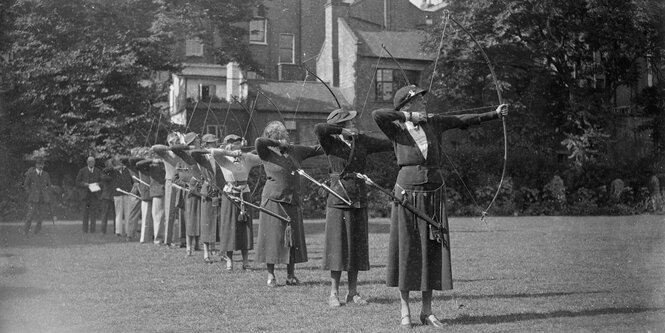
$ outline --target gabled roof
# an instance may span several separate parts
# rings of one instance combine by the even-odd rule
[[[381,55],[384,57],[388,56],[381,46],[384,45],[396,59],[405,59],[414,60],[433,61],[436,55],[432,53],[426,53],[422,51],[422,44],[427,36],[425,32],[417,30],[403,31],[366,31],[354,29],[356,34],[362,43],[359,49],[359,53],[363,56],[378,57]]]
[[[249,83],[250,93],[258,89],[270,98],[277,106],[281,112],[313,112],[328,113],[338,108],[337,104],[332,95],[323,84],[317,81],[308,81],[303,85],[302,81],[297,82],[293,81],[255,81]],[[274,110],[275,108],[268,100],[259,94],[256,104],[257,110]],[[343,96],[339,88],[331,87],[332,90],[343,108],[352,108],[350,104]]]

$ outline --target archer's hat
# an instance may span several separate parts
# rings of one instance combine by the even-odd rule
[[[408,85],[401,88],[395,93],[394,98],[394,104],[395,110],[399,110],[408,102],[413,98],[419,95],[423,95],[427,93],[427,90],[422,89],[414,85]]]
[[[207,134],[203,135],[202,140],[204,142],[209,143],[213,143],[218,141],[218,139],[216,135],[212,134],[208,133],[210,134]]]
[[[342,123],[342,122],[350,120],[356,117],[357,113],[356,111],[352,110],[336,109],[331,112],[327,118],[327,123],[330,124],[335,124]]]
[[[184,137],[184,143],[185,145],[189,145],[196,139],[197,135],[195,132],[188,132]]]
[[[223,143],[225,145],[233,142],[242,141],[243,139],[243,138],[237,135],[233,134],[229,134],[224,138]]]

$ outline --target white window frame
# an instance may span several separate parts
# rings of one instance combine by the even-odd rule
[[[294,64],[295,62],[295,34],[289,33],[280,33],[279,38],[280,36],[279,43],[279,49],[278,58],[279,56],[278,63],[281,64]],[[291,41],[290,49],[291,51],[291,60],[290,62],[284,61],[283,62],[281,58],[282,48],[282,37],[290,37]]]
[[[185,56],[203,56],[203,43],[201,39],[201,38],[196,37],[198,38],[189,38],[185,40]]]
[[[267,45],[267,19],[263,17],[254,17],[249,23],[249,36],[248,36],[250,44]],[[263,21],[263,40],[252,40],[252,22],[256,22],[258,21]]]

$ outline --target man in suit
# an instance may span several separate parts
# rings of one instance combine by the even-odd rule
[[[44,158],[38,156],[35,161],[35,166],[30,168],[25,174],[25,178],[23,186],[28,195],[28,207],[25,224],[23,230],[23,234],[28,235],[31,227],[32,220],[35,219],[37,223],[33,234],[38,234],[41,228],[43,213],[44,209],[48,208],[50,210],[50,204],[52,199],[50,193],[52,184],[48,172],[44,171]],[[56,219],[54,215],[53,219]]]
[[[95,158],[91,156],[87,158],[87,166],[80,169],[76,178],[76,183],[81,189],[81,196],[83,212],[82,223],[83,221],[82,229],[84,233],[90,232],[93,233],[95,232],[96,217],[99,210],[99,203],[101,192],[100,181],[101,183],[101,171],[95,167]]]

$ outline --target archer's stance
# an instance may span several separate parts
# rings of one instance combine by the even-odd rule
[[[367,155],[392,150],[392,142],[386,139],[381,139],[358,133],[355,126],[356,111],[339,109],[330,112],[326,123],[317,124],[314,129],[318,139],[329,160],[330,168],[331,189],[349,201],[346,203],[332,194],[328,195],[327,203],[323,268],[331,271],[331,292],[328,303],[332,308],[341,306],[338,296],[340,280],[343,271],[347,271],[348,279],[348,293],[345,299],[347,304],[365,305],[367,301],[361,297],[357,290],[358,271],[369,271],[367,192],[365,181],[357,177],[357,173],[365,174]]]
[[[324,153],[320,146],[290,145],[288,131],[281,121],[271,121],[266,126],[261,137],[256,139],[255,147],[262,161],[266,175],[266,182],[263,189],[261,203],[261,207],[278,215],[291,217],[289,222],[283,221],[262,211],[259,216],[258,236],[256,250],[256,262],[266,263],[268,274],[267,286],[276,287],[277,283],[274,273],[274,264],[287,264],[286,285],[298,285],[300,280],[295,277],[295,264],[308,261],[303,221],[300,176],[296,171],[301,168],[301,163],[306,159],[320,155]]]
[[[387,287],[399,287],[401,303],[401,326],[411,327],[409,303],[409,291],[421,290],[422,294],[422,305],[420,320],[423,324],[438,327],[444,326],[431,311],[432,290],[452,290],[452,277],[450,255],[450,242],[445,204],[445,194],[443,178],[439,168],[439,160],[440,148],[438,144],[439,135],[448,129],[463,128],[508,115],[507,105],[500,105],[495,111],[479,114],[451,115],[435,114],[425,115],[424,110],[423,96],[427,91],[411,85],[398,89],[394,97],[394,109],[381,109],[373,111],[373,116],[378,126],[393,142],[399,171],[394,189],[395,196],[414,205],[442,224],[444,230],[435,230],[422,219],[416,219],[413,213],[394,202],[392,207],[386,281]],[[438,240],[434,236],[438,231],[444,234]]]

